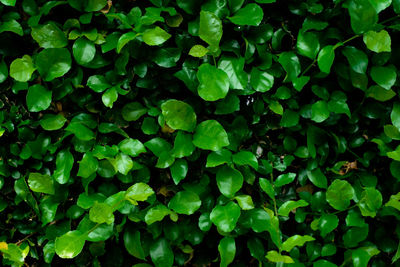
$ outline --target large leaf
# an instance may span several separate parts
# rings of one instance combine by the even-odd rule
[[[215,101],[224,98],[228,94],[229,88],[229,84],[230,84],[228,75],[224,71],[213,66],[207,63],[200,65],[197,73],[197,77],[200,83],[198,89],[198,93],[200,97],[207,101]]]
[[[68,41],[63,31],[58,28],[54,23],[48,23],[44,25],[40,25],[36,27],[32,28],[31,34],[33,39],[38,43],[40,47],[47,48],[61,48],[65,47],[68,43]]]
[[[86,237],[85,233],[81,232],[81,231],[76,230],[74,231],[70,231],[61,236],[56,238],[55,243],[55,251],[59,257],[63,258],[67,258],[67,259],[76,257],[82,250],[83,248],[85,243]]]
[[[195,211],[199,209],[201,205],[201,201],[199,197],[196,193],[189,191],[180,191],[171,199],[168,205],[169,208],[180,214],[184,214],[189,215],[193,214]]]
[[[51,81],[57,78],[62,76],[70,70],[72,61],[70,53],[66,48],[49,48],[45,49],[38,54],[36,58],[35,63],[40,74],[45,81]]]
[[[221,40],[223,31],[222,30],[222,23],[220,19],[214,14],[211,12],[205,11],[201,11],[200,13],[199,36],[202,40],[209,44],[210,46],[211,51],[213,51],[218,50],[220,41]]]
[[[326,199],[329,204],[334,208],[338,210],[343,210],[347,208],[350,204],[350,200],[354,197],[355,193],[353,188],[347,181],[343,180],[338,180],[338,179],[333,181],[331,185],[328,188],[326,194]]]
[[[211,220],[218,228],[219,229],[224,232],[231,232],[235,227],[240,215],[240,207],[236,204],[235,203],[230,201],[225,205],[216,205],[211,212],[210,217]]]
[[[35,68],[33,63],[31,57],[27,55],[25,55],[21,58],[16,59],[11,63],[10,68],[10,76],[16,80],[17,81],[22,82],[26,82],[30,80],[32,75],[36,68]]]
[[[162,113],[167,124],[171,128],[176,130],[193,131],[196,125],[196,115],[192,107],[186,103],[178,100],[170,99],[162,104],[161,107]]]
[[[243,184],[243,177],[240,171],[237,170],[227,166],[222,166],[218,171],[216,177],[217,184],[220,191],[223,195],[229,198],[232,198],[236,193],[236,192],[240,190]]]
[[[193,138],[193,144],[197,147],[201,148],[201,149],[217,151],[224,147],[229,145],[229,141],[228,136],[225,130],[222,125],[218,122],[214,120],[208,120],[204,121],[197,126]]]
[[[29,111],[33,112],[37,112],[45,110],[50,106],[52,99],[52,91],[48,90],[40,84],[37,84],[30,87],[29,86],[28,92],[26,96],[26,100],[27,106]]]

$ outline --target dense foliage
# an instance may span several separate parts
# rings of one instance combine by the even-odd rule
[[[291,263],[295,266],[387,266],[398,263],[400,228],[400,106],[397,77],[400,58],[400,47],[396,45],[400,28],[400,0],[146,0],[79,0],[57,1],[33,0],[0,0],[0,249],[3,265],[22,266],[211,266],[280,266]]]

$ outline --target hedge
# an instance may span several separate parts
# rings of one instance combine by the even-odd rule
[[[0,249],[3,265],[20,266],[244,266],[399,266],[400,250],[400,108],[398,70],[399,60],[400,0],[206,0],[120,0],[72,0],[56,1],[34,0],[0,0]]]

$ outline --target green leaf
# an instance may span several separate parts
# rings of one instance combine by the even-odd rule
[[[76,230],[74,231],[70,231],[66,233],[61,236],[56,238],[55,243],[55,251],[57,255],[61,258],[65,258],[68,259],[73,258],[80,254],[83,248],[85,243],[86,235],[80,231]]]
[[[353,188],[347,181],[335,179],[332,183],[328,188],[326,194],[326,199],[329,204],[334,208],[338,210],[343,210],[347,208],[350,204],[350,200],[354,197],[355,193]]]
[[[174,164],[170,167],[171,173],[171,175],[173,180],[176,185],[186,177],[188,170],[188,165],[186,160],[182,159],[179,159],[174,162]]]
[[[82,65],[86,64],[90,62],[94,59],[96,53],[96,49],[94,43],[84,37],[81,37],[75,41],[73,46],[72,47],[73,55],[75,59],[78,64]]]
[[[253,4],[249,4],[242,8],[237,11],[233,16],[227,18],[231,21],[231,22],[237,25],[244,25],[257,26],[261,23],[264,14],[262,9],[259,5],[252,3]]]
[[[393,108],[390,115],[391,120],[393,125],[399,130],[400,130],[400,103],[398,102],[396,102],[393,104]]]
[[[299,122],[299,120],[300,118],[298,113],[292,110],[288,109],[286,109],[283,114],[281,119],[280,124],[282,127],[292,127],[296,126]]]
[[[382,30],[378,32],[373,31],[369,31],[363,35],[363,40],[369,50],[373,51],[377,53],[386,52],[391,52],[391,40],[390,36],[386,30]]]
[[[365,74],[368,64],[368,58],[366,54],[360,50],[359,50],[352,46],[345,46],[342,51],[343,55],[345,55],[348,61],[351,68],[356,72],[361,74]]]
[[[70,173],[72,169],[74,161],[73,155],[71,153],[68,149],[63,149],[57,154],[56,161],[56,169],[53,175],[53,178],[60,184],[66,184],[68,181],[70,177]]]
[[[331,67],[333,63],[335,56],[334,50],[334,46],[330,45],[326,45],[328,46],[323,47],[319,53],[318,56],[317,62],[319,67],[322,72],[326,73],[330,73]]]
[[[146,255],[142,246],[141,241],[141,235],[140,231],[132,231],[129,227],[128,229],[124,231],[124,233],[123,238],[125,247],[129,254],[137,258],[144,260],[146,256]]]
[[[285,217],[289,216],[290,211],[294,210],[300,207],[305,207],[309,205],[305,200],[301,200],[295,201],[290,200],[288,201],[287,201],[280,206],[278,210],[278,214]]]
[[[119,172],[124,175],[127,175],[129,172],[133,167],[133,162],[131,158],[129,156],[122,153],[120,153],[111,161],[114,166],[115,169]]]
[[[201,98],[207,101],[215,101],[224,98],[228,94],[229,88],[229,78],[227,74],[222,70],[215,67],[207,63],[200,65],[197,73],[197,77],[200,83],[198,89],[198,93]]]
[[[173,210],[179,214],[191,215],[192,214],[197,210],[199,209],[201,205],[201,201],[199,197],[196,193],[189,191],[181,191],[177,193],[176,193],[174,197],[172,198],[168,204],[168,207]]]
[[[273,87],[274,81],[274,76],[273,76],[267,72],[258,70],[257,68],[253,68],[251,72],[250,84],[256,91],[261,92],[263,93],[268,91]]]
[[[247,195],[237,195],[239,196],[235,196],[235,200],[237,201],[239,205],[242,210],[250,210],[254,208],[253,200],[252,200],[251,196]]]
[[[351,258],[352,256],[353,266],[356,267],[367,267],[368,265],[368,263],[372,257],[379,254],[380,252],[377,248],[370,246],[372,247],[364,247],[358,248],[352,251]]]
[[[296,177],[296,174],[294,173],[286,173],[278,176],[274,183],[275,187],[280,187],[288,184],[294,181]]]
[[[88,12],[92,12],[101,10],[102,9],[106,6],[107,2],[107,0],[87,0],[86,4],[84,6],[84,10]]]
[[[336,229],[339,223],[339,220],[337,216],[333,214],[325,214],[321,216],[318,222],[318,228],[319,228],[321,232],[321,236],[324,237],[329,233]]]
[[[47,48],[62,48],[68,45],[68,41],[63,31],[58,28],[55,24],[51,22],[44,25],[40,25],[36,27],[32,28],[31,34],[33,39],[38,43],[40,47]]]
[[[194,57],[199,57],[199,58],[204,56],[208,53],[208,49],[201,45],[195,45],[190,49],[189,54],[190,55]]]
[[[207,120],[197,125],[193,138],[193,144],[197,147],[206,150],[210,150],[217,151],[224,147],[229,145],[229,141],[228,136],[226,132],[220,123],[214,120]]]
[[[28,183],[29,187],[32,191],[42,193],[49,194],[53,194],[55,193],[54,182],[53,178],[49,175],[45,175],[38,173],[30,173],[28,179]]]
[[[92,75],[94,76],[90,76],[87,81],[87,86],[93,90],[94,91],[98,93],[102,92],[107,89],[111,87],[111,86],[108,82],[104,76],[100,75]]]
[[[22,82],[26,82],[30,80],[32,75],[36,68],[35,68],[33,63],[31,57],[27,55],[25,55],[21,58],[16,59],[11,63],[10,68],[10,76],[16,80],[17,81]]]
[[[273,251],[268,251],[266,257],[270,262],[279,263],[294,263],[293,259],[289,256],[285,255],[282,255],[276,251],[272,250]]]
[[[98,167],[98,161],[96,158],[95,159],[91,153],[85,153],[82,158],[82,159],[79,163],[79,169],[77,175],[78,176],[85,178],[87,178],[89,177],[97,171]]]
[[[296,46],[299,53],[299,54],[307,57],[311,59],[315,59],[320,49],[320,44],[318,38],[318,37],[315,33],[309,32],[305,32],[304,30],[300,30],[298,35],[297,40]]]
[[[4,20],[0,26],[0,33],[5,32],[12,32],[18,34],[19,36],[23,36],[23,29],[19,22],[13,19],[10,20],[5,21]]]
[[[240,171],[237,170],[233,168],[226,166],[222,166],[217,172],[216,177],[217,185],[221,193],[225,196],[229,198],[232,198],[241,188],[243,184],[243,177]]]
[[[220,19],[213,13],[206,11],[201,10],[200,14],[200,18],[199,29],[198,33],[200,38],[204,41],[210,45],[211,52],[213,52],[219,49],[219,44],[222,37],[223,32],[222,29],[222,23]]]
[[[146,224],[150,225],[158,221],[162,221],[164,217],[172,213],[171,212],[165,205],[160,204],[153,207],[148,210],[145,216],[145,220]]]
[[[372,86],[367,90],[366,95],[368,97],[370,97],[382,102],[387,101],[393,98],[396,94],[393,90],[388,90],[383,88],[379,86]]]
[[[132,157],[136,157],[140,155],[141,153],[145,153],[146,152],[146,148],[144,147],[143,143],[136,139],[126,138],[128,139],[125,139],[118,144],[120,151]]]
[[[193,131],[196,125],[196,115],[192,107],[186,103],[178,100],[171,99],[161,104],[161,110],[167,125],[171,128],[175,130],[182,130],[186,131],[191,132]]]
[[[382,196],[381,192],[376,189],[372,187],[368,187],[361,193],[361,198],[357,204],[361,212],[362,216],[369,216],[373,218],[376,216],[377,212],[380,208],[382,205]]]
[[[294,247],[299,246],[303,246],[306,242],[313,241],[316,239],[308,235],[300,236],[302,235],[295,235],[290,237],[282,244],[282,250],[285,251],[290,252]]]
[[[120,53],[122,49],[126,44],[135,39],[139,35],[136,32],[132,31],[121,35],[118,41],[116,48],[116,52],[119,53]]]
[[[236,248],[235,239],[231,237],[225,237],[220,240],[218,247],[218,250],[220,254],[221,261],[220,262],[220,266],[223,267],[227,267],[234,260],[236,252]]]
[[[45,49],[38,54],[36,58],[35,63],[40,74],[45,81],[51,81],[55,79],[64,75],[70,70],[72,61],[71,56],[67,48],[49,48]]]
[[[275,197],[275,192],[272,184],[271,183],[271,182],[264,178],[259,178],[259,183],[262,190],[272,199],[276,198]]]
[[[371,71],[371,77],[373,81],[374,81],[380,86],[388,90],[392,89],[391,88],[395,83],[397,78],[397,74],[395,68],[391,67],[372,66]]]
[[[95,138],[93,131],[92,131],[87,127],[83,124],[78,122],[71,122],[65,129],[66,131],[71,132],[79,139],[83,141],[87,141],[91,140]]]
[[[329,261],[321,259],[322,260],[319,260],[313,263],[313,267],[337,267],[337,265],[333,263],[332,263]]]
[[[29,111],[33,112],[37,112],[45,110],[50,106],[52,99],[52,91],[47,90],[46,88],[39,84],[36,84],[30,87],[29,88],[26,97],[27,106]]]
[[[172,250],[168,241],[164,238],[160,238],[151,244],[150,249],[150,253],[151,259],[155,266],[156,267],[170,267],[173,265],[174,259],[174,254]]]
[[[7,79],[8,75],[8,67],[4,61],[3,59],[1,62],[0,60],[0,83],[2,83]]]
[[[214,151],[208,154],[207,159],[206,167],[215,167],[221,165],[225,163],[229,163],[231,162],[232,154],[229,150],[225,149],[222,149],[218,151]]]
[[[101,224],[103,223],[112,224],[114,221],[114,216],[112,208],[108,204],[104,203],[99,203],[96,201],[89,211],[89,217],[91,221],[97,223]]]
[[[247,87],[248,79],[248,75],[244,70],[245,60],[244,58],[240,58],[228,57],[224,56],[219,60],[218,64],[218,68],[222,70],[227,74],[229,78],[230,88],[233,89],[239,89],[241,90],[246,88]]]
[[[224,232],[231,232],[235,227],[240,215],[240,207],[236,204],[234,202],[230,201],[225,205],[216,205],[211,212],[210,217],[210,219],[218,228],[219,229]]]
[[[311,171],[307,171],[307,176],[310,181],[317,187],[326,189],[327,187],[327,179],[323,172],[322,172],[320,168],[318,168]]]
[[[0,0],[1,3],[7,6],[15,6],[17,0]]]
[[[150,196],[154,194],[154,192],[152,188],[148,185],[144,183],[140,182],[133,185],[126,190],[125,198],[131,202],[132,204],[137,205],[137,201],[146,201]]]
[[[252,152],[248,151],[240,151],[232,156],[232,158],[233,162],[237,165],[248,165],[255,169],[256,171],[258,168],[258,162],[256,157]]]
[[[299,60],[297,56],[294,52],[284,52],[279,55],[278,63],[279,62],[282,66],[287,74],[284,81],[286,82],[290,82],[294,80],[298,77],[301,71],[301,66]]]
[[[170,34],[165,31],[161,28],[157,26],[155,28],[149,29],[144,32],[142,38],[143,36],[143,40],[147,45],[154,46],[162,44],[168,40],[171,36]]]
[[[114,103],[117,99],[118,97],[118,93],[116,88],[114,87],[110,87],[102,96],[102,101],[105,106],[109,108],[112,108]]]
[[[353,30],[356,34],[361,34],[369,30],[371,30],[378,21],[378,15],[371,3],[371,1],[365,0],[351,0],[348,5],[348,9],[351,20],[351,26]]]
[[[43,129],[49,131],[53,131],[62,128],[67,120],[63,115],[59,114],[55,115],[51,114],[45,114],[39,122]]]
[[[124,119],[125,120],[129,122],[138,120],[140,117],[147,113],[147,108],[146,108],[141,104],[138,102],[133,102],[126,104],[122,109],[122,116]]]

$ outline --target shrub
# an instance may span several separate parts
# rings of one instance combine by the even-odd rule
[[[175,0],[123,1],[89,0],[50,1],[38,0],[0,0],[0,251],[3,256],[3,265],[22,266],[184,266],[282,266],[285,262],[298,266],[389,266],[399,259],[400,213],[400,102],[398,96],[397,68],[400,52],[396,44],[400,22],[400,0],[301,1],[289,0]]]

